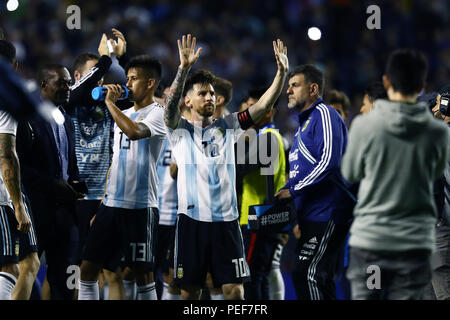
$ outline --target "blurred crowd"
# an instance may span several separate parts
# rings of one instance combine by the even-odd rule
[[[234,88],[230,111],[237,111],[240,102],[250,87],[268,85],[275,70],[271,41],[279,37],[286,43],[291,66],[306,63],[315,63],[325,72],[327,88],[341,90],[349,96],[351,103],[349,122],[361,106],[364,87],[372,81],[380,80],[388,53],[399,47],[413,47],[426,53],[430,66],[427,90],[434,92],[450,82],[450,5],[448,1],[428,0],[369,1],[343,0],[281,0],[265,1],[235,0],[213,1],[191,0],[120,1],[114,0],[106,2],[100,1],[20,0],[18,10],[11,12],[7,11],[4,2],[0,10],[0,27],[16,47],[22,75],[33,79],[38,66],[48,61],[59,62],[70,68],[75,57],[82,52],[96,52],[101,35],[110,32],[112,26],[120,29],[127,38],[130,55],[146,53],[156,56],[163,63],[163,83],[169,84],[175,74],[178,63],[178,55],[175,40],[182,34],[191,33],[196,35],[203,50],[201,60],[195,68],[204,68],[231,81]],[[370,4],[377,4],[381,9],[381,30],[369,30],[365,24],[370,15],[365,11]],[[65,24],[69,15],[65,10],[74,3],[81,8],[81,30],[69,30]],[[290,139],[297,124],[286,108],[282,107],[275,122],[283,121],[282,132]],[[322,30],[322,38],[317,41],[309,40],[306,30],[314,25]],[[114,63],[109,81],[123,80],[124,76]],[[280,106],[286,105],[286,95],[281,95]]]

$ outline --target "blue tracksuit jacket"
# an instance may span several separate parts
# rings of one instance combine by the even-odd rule
[[[289,188],[291,194],[294,198],[298,219],[312,221],[327,221],[331,218],[337,223],[347,223],[351,217],[354,203],[345,191],[333,181],[337,181],[346,188],[348,184],[342,177],[340,173],[340,164],[347,142],[347,129],[343,120],[336,110],[326,104],[320,97],[310,108],[301,112],[298,117],[299,127],[294,139],[289,155],[289,180],[284,188]]]

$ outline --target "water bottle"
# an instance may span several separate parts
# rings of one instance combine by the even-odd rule
[[[97,87],[93,89],[91,93],[92,98],[96,101],[104,101],[106,97],[107,93],[107,88],[105,87]],[[129,95],[129,91],[127,87],[125,85],[121,85],[123,90],[118,100],[122,100],[127,99]]]

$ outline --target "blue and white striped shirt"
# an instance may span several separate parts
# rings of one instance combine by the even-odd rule
[[[151,133],[150,137],[137,140],[130,140],[116,124],[114,132],[114,138],[113,157],[110,175],[107,186],[106,196],[103,202],[105,206],[129,209],[139,209],[151,207],[158,208],[157,193],[158,179],[156,169],[157,162],[166,133],[164,121],[164,107],[154,101],[154,103],[137,111],[133,107],[123,111],[124,114],[132,120],[137,122],[141,122],[149,128]]]
[[[170,136],[173,154],[178,167],[177,185],[178,193],[178,214],[185,214],[196,221],[212,222],[231,221],[238,218],[235,169],[235,155],[234,144],[243,132],[236,113],[233,113],[217,120],[205,128],[198,125],[194,125],[182,117],[177,128]]]
[[[92,107],[78,107],[74,109],[74,113],[71,117],[73,121],[75,130],[75,149],[80,176],[80,180],[86,182],[89,191],[85,198],[87,200],[100,200],[104,192],[108,169],[111,163],[112,149],[112,118],[109,112],[105,106],[100,107],[104,114],[104,118],[99,121],[94,121],[92,117]]]
[[[175,161],[173,160],[171,147],[168,138],[164,142],[160,157],[159,158],[157,166],[157,170],[159,183],[158,188],[158,198],[159,220],[160,225],[174,226],[176,221],[178,204],[177,187],[177,180],[172,178],[170,174],[170,164]]]

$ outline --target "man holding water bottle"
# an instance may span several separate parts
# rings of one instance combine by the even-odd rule
[[[146,55],[141,55],[130,60],[125,69],[127,77],[127,87],[131,94],[134,106],[121,112],[116,103],[123,90],[121,85],[106,85],[107,92],[105,103],[115,123],[113,157],[105,195],[93,222],[87,238],[82,260],[79,300],[99,300],[98,277],[100,270],[104,267],[113,271],[120,265],[130,267],[136,276],[137,300],[156,300],[156,292],[153,277],[154,252],[156,229],[158,222],[157,182],[156,165],[166,133],[164,123],[164,107],[154,100],[154,94],[161,77],[161,66],[160,62]]]

